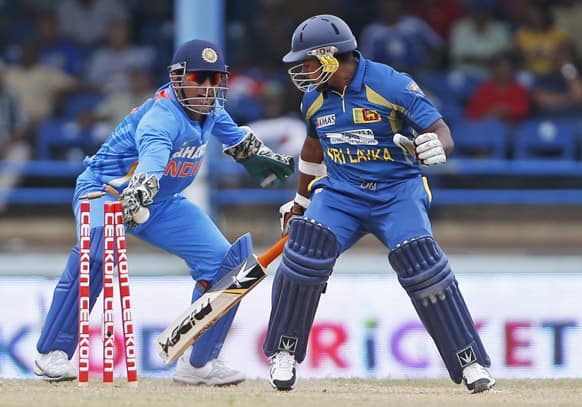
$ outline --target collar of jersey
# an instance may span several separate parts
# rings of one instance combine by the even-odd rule
[[[360,52],[356,50],[355,52],[359,59],[358,66],[354,75],[351,81],[348,86],[351,90],[358,92],[362,90],[366,63],[365,59]]]

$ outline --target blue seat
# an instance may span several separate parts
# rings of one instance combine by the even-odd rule
[[[514,152],[515,159],[543,159],[566,160],[575,160],[576,154],[576,136],[574,122],[563,120],[529,120],[521,124],[515,131]]]
[[[471,158],[505,159],[507,151],[509,127],[499,120],[489,119],[483,120],[461,120],[453,124],[452,129],[453,138],[455,143],[454,156],[460,158],[464,157]]]
[[[82,129],[72,121],[60,118],[45,120],[39,130],[36,145],[36,155],[38,160],[59,160],[66,159],[71,160],[71,151],[77,151],[79,156],[90,152],[92,153],[94,149],[92,136],[89,129]]]
[[[77,93],[70,96],[67,101],[64,110],[64,114],[66,118],[71,119],[75,119],[80,113],[88,111],[94,111],[97,107],[99,103],[103,100],[103,96],[99,93],[87,92],[83,92],[81,93]]]
[[[440,99],[445,100],[453,99],[460,103],[465,103],[481,80],[477,78],[460,71],[434,71],[419,76],[419,81],[424,91],[434,95]]]

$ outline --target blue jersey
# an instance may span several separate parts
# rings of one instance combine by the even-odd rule
[[[352,80],[342,93],[332,90],[322,92],[314,90],[305,94],[302,101],[301,109],[309,128],[309,136],[318,137],[323,148],[328,177],[333,181],[342,181],[359,184],[363,181],[391,182],[419,176],[421,172],[418,162],[404,153],[392,141],[394,133],[399,133],[409,137],[426,129],[442,117],[416,84],[407,74],[401,73],[386,65],[367,60],[359,54],[358,67]]]
[[[238,127],[224,109],[213,115],[208,115],[203,124],[189,118],[177,100],[173,88],[168,83],[159,89],[154,96],[135,109],[123,119],[93,157],[85,158],[85,163],[89,168],[93,177],[100,184],[106,183],[122,190],[135,173],[155,174],[160,181],[160,191],[156,196],[156,200],[166,199],[183,190],[192,183],[198,172],[204,157],[209,136],[214,134],[225,147],[235,146],[244,136],[245,132]]]

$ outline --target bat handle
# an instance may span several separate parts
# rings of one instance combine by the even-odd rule
[[[288,234],[282,238],[264,253],[258,257],[258,261],[261,266],[265,268],[275,259],[282,253],[284,246],[288,239]]]

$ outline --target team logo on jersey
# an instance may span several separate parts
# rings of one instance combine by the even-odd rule
[[[323,116],[317,118],[317,126],[315,127],[319,128],[326,127],[331,125],[335,125],[335,114],[332,114]]]
[[[378,143],[374,136],[374,132],[370,129],[355,129],[336,133],[326,133],[326,135],[329,139],[332,144],[339,144],[346,143],[352,145],[377,145]]]
[[[376,110],[372,110],[364,108],[352,108],[353,116],[353,120],[356,124],[377,122],[381,121],[381,116]]]
[[[420,95],[424,96],[424,94],[423,92],[416,82],[412,81],[407,85],[407,89],[411,90],[411,91],[419,94]]]
[[[210,63],[214,63],[218,60],[218,56],[215,50],[211,48],[204,48],[202,52],[202,58],[205,62]]]

